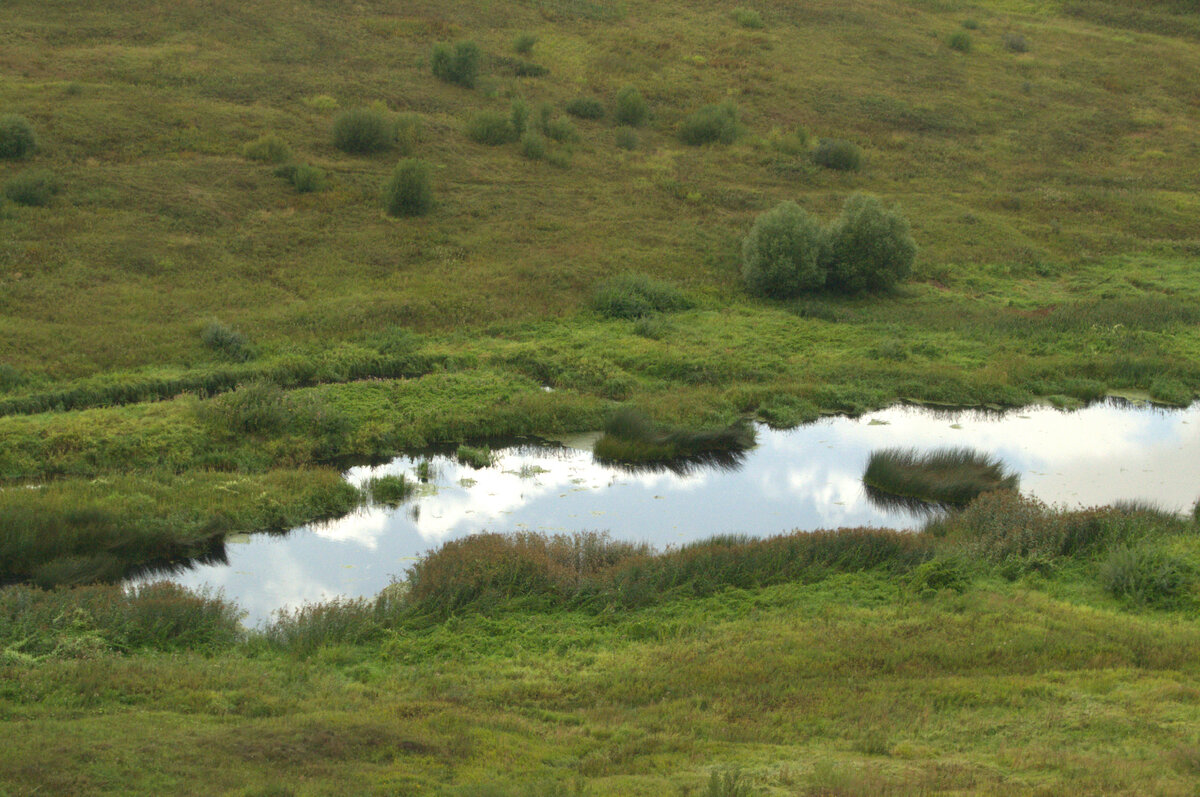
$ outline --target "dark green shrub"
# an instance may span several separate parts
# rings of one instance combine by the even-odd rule
[[[531,160],[539,160],[545,158],[547,154],[547,145],[544,137],[536,131],[531,129],[527,131],[521,140],[521,151],[524,156]]]
[[[277,135],[270,133],[262,136],[253,142],[246,145],[243,149],[243,155],[248,159],[272,163],[281,163],[286,161],[291,157],[290,149],[285,141]]]
[[[475,114],[469,121],[465,131],[468,138],[477,143],[492,146],[499,146],[513,141],[515,137],[515,132],[509,119],[501,114],[489,111],[484,111]]]
[[[1173,608],[1184,604],[1194,591],[1197,579],[1195,569],[1186,561],[1164,552],[1148,548],[1124,548],[1112,552],[1102,567],[1101,576],[1105,589],[1112,595],[1135,604],[1163,608]]]
[[[578,118],[592,120],[602,118],[604,114],[604,109],[602,103],[597,99],[589,97],[579,97],[568,102],[565,107],[567,113]]]
[[[616,147],[627,150],[633,150],[637,148],[638,143],[637,134],[632,128],[626,127],[619,127],[616,132],[614,138]]]
[[[41,207],[49,204],[52,198],[61,191],[61,185],[53,174],[47,170],[37,169],[33,169],[22,172],[5,183],[4,188],[4,195],[12,201],[20,205]]]
[[[540,77],[550,73],[547,67],[532,62],[515,59],[511,59],[507,66],[509,71],[516,77]]]
[[[385,150],[391,147],[395,139],[395,127],[388,115],[381,110],[373,108],[360,108],[344,112],[335,118],[333,126],[333,142],[338,149],[351,154],[369,154]]]
[[[920,564],[908,576],[908,587],[920,597],[926,598],[931,597],[944,590],[951,590],[962,594],[970,585],[973,578],[965,563],[956,559],[939,558]]]
[[[251,352],[247,339],[239,332],[213,319],[201,329],[201,340],[204,346],[230,360],[237,362],[243,362],[251,358]]]
[[[776,298],[791,298],[803,292],[822,288],[827,278],[824,264],[826,247],[825,236],[818,223],[794,202],[785,201],[757,218],[742,246],[742,276],[748,290],[752,295]]]
[[[291,175],[290,182],[299,193],[309,193],[323,190],[326,184],[324,171],[317,167],[310,165],[303,164],[296,166]]]
[[[739,112],[735,103],[728,100],[719,104],[705,106],[685,119],[679,128],[679,137],[682,142],[693,146],[711,143],[733,144],[742,134],[744,129],[739,120]]]
[[[737,7],[730,13],[737,24],[744,28],[753,29],[759,29],[763,28],[764,24],[760,14],[755,10],[742,7]]]
[[[530,109],[527,103],[522,98],[518,97],[513,99],[510,109],[510,115],[509,119],[513,132],[514,136],[521,136],[526,130],[530,115]]]
[[[530,55],[538,39],[536,35],[528,32],[522,32],[515,37],[513,44],[513,50],[519,54],[524,55]]]
[[[849,293],[890,290],[910,275],[917,251],[907,220],[896,211],[887,209],[877,197],[856,193],[847,200],[840,215],[828,232],[828,268],[827,285],[832,289]]]
[[[547,137],[555,141],[562,143],[569,143],[578,141],[580,137],[576,128],[568,119],[563,118],[559,118],[551,121],[547,124],[544,132]]]
[[[1017,33],[1009,32],[1004,34],[1003,41],[1005,48],[1012,52],[1021,53],[1029,52],[1030,46],[1028,39],[1024,36]]]
[[[554,109],[551,103],[545,102],[537,104],[534,115],[534,124],[541,133],[545,135],[553,117]]]
[[[409,158],[399,162],[383,191],[383,202],[385,210],[389,215],[413,217],[427,214],[434,207],[429,165],[423,161]]]
[[[614,117],[618,123],[635,127],[640,126],[645,122],[648,116],[648,106],[642,94],[635,88],[631,86],[626,86],[619,91],[616,96],[616,106],[614,112]]]
[[[6,363],[0,364],[0,392],[4,392],[12,390],[24,384],[25,380],[24,376],[16,368]]]
[[[476,83],[482,61],[482,53],[478,45],[471,41],[462,41],[454,44],[453,48],[446,44],[437,44],[434,49],[431,60],[432,74],[442,81],[472,89]]]
[[[962,28],[969,30],[976,30],[980,28],[980,23],[976,20],[972,18],[966,18],[962,23]]]
[[[264,380],[258,380],[237,386],[234,390],[208,402],[207,412],[209,418],[224,425],[234,433],[255,434],[268,434],[277,432],[285,426],[289,419],[286,397],[283,391],[277,384]]]
[[[826,168],[841,171],[856,171],[861,168],[862,158],[861,151],[857,145],[843,140],[822,138],[812,156],[815,163]]]
[[[660,312],[671,312],[687,309],[692,306],[691,301],[676,288],[667,282],[653,279],[643,274],[625,273],[606,280],[597,287],[592,299],[592,307],[604,317],[630,319],[642,317]]]
[[[33,151],[37,145],[36,136],[29,122],[21,116],[7,114],[0,117],[0,159],[16,159],[21,158]]]
[[[959,30],[951,34],[948,39],[948,46],[952,49],[961,52],[969,52],[972,47],[972,40],[969,34],[965,31]]]

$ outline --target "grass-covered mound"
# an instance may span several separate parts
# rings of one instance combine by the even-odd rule
[[[1016,490],[1019,476],[1009,472],[1001,461],[995,457],[965,448],[947,448],[924,453],[911,449],[892,448],[872,452],[862,481],[871,490],[893,496],[916,499],[936,504],[963,506],[985,492],[1000,490]]]
[[[702,460],[720,464],[725,461],[734,462],[746,451],[755,445],[756,435],[753,427],[748,421],[740,420],[726,427],[706,430],[662,429],[641,411],[631,408],[624,408],[613,414],[605,424],[603,436],[595,443],[593,453],[598,460],[620,464],[639,465],[669,465],[673,463],[683,464]]]

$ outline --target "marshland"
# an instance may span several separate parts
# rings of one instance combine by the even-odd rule
[[[0,25],[0,585],[0,793],[559,794],[1193,793],[1200,774],[1195,437],[1200,368],[1199,18],[1187,1],[820,0],[739,5],[559,0],[520,2],[13,2]],[[936,495],[911,479],[939,448],[977,451],[994,489]],[[886,477],[867,472],[872,451],[913,453]],[[542,513],[538,497],[610,503]],[[579,448],[543,445],[608,427]],[[912,497],[953,505],[913,515]],[[306,555],[347,577],[316,574]]]

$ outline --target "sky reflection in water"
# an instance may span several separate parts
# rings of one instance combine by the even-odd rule
[[[275,610],[339,596],[373,596],[421,554],[450,538],[485,530],[555,533],[592,529],[662,547],[730,532],[765,536],[793,530],[865,525],[914,529],[923,521],[901,509],[884,509],[868,501],[860,479],[871,450],[895,445],[927,449],[960,444],[993,453],[1021,475],[1021,491],[1053,504],[1098,505],[1121,499],[1150,499],[1173,511],[1190,508],[1200,494],[1200,404],[1179,412],[1101,404],[1071,413],[1033,407],[999,416],[975,411],[938,413],[897,406],[854,419],[832,418],[786,432],[758,428],[758,445],[737,469],[701,468],[688,473],[626,471],[593,463],[590,448],[594,435],[564,441],[564,446],[502,450],[495,467],[475,471],[447,458],[434,458],[436,474],[428,493],[397,509],[369,508],[334,522],[303,528],[284,536],[254,535],[229,540],[227,565],[203,565],[169,578],[188,586],[218,588],[249,612],[249,625],[268,619]],[[414,474],[417,460],[403,457],[380,467],[350,469],[346,478],[358,485],[373,474]]]

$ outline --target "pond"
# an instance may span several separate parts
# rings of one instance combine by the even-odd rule
[[[255,534],[231,538],[226,548],[228,564],[201,565],[166,577],[192,588],[217,588],[247,611],[249,625],[267,620],[276,610],[340,596],[372,596],[401,576],[415,558],[446,540],[484,530],[554,533],[605,529],[618,538],[649,542],[660,548],[725,533],[765,536],[796,530],[858,526],[918,528],[925,519],[901,508],[876,506],[868,498],[860,481],[869,454],[878,448],[902,446],[920,450],[964,445],[996,455],[1020,475],[1021,491],[1052,504],[1089,507],[1129,499],[1150,500],[1169,510],[1187,512],[1200,495],[1200,403],[1180,411],[1108,401],[1069,413],[1041,406],[1001,413],[968,410],[948,412],[899,405],[855,418],[832,417],[784,432],[758,427],[758,443],[737,466],[698,466],[684,472],[627,470],[594,462],[590,447],[598,435],[585,435],[500,449],[494,466],[475,470],[446,456],[430,457],[431,476],[416,497],[399,508],[369,507],[339,520],[297,529],[286,535]],[[350,468],[345,477],[356,485],[377,474],[404,474],[413,479],[422,458],[402,457],[382,466]]]

